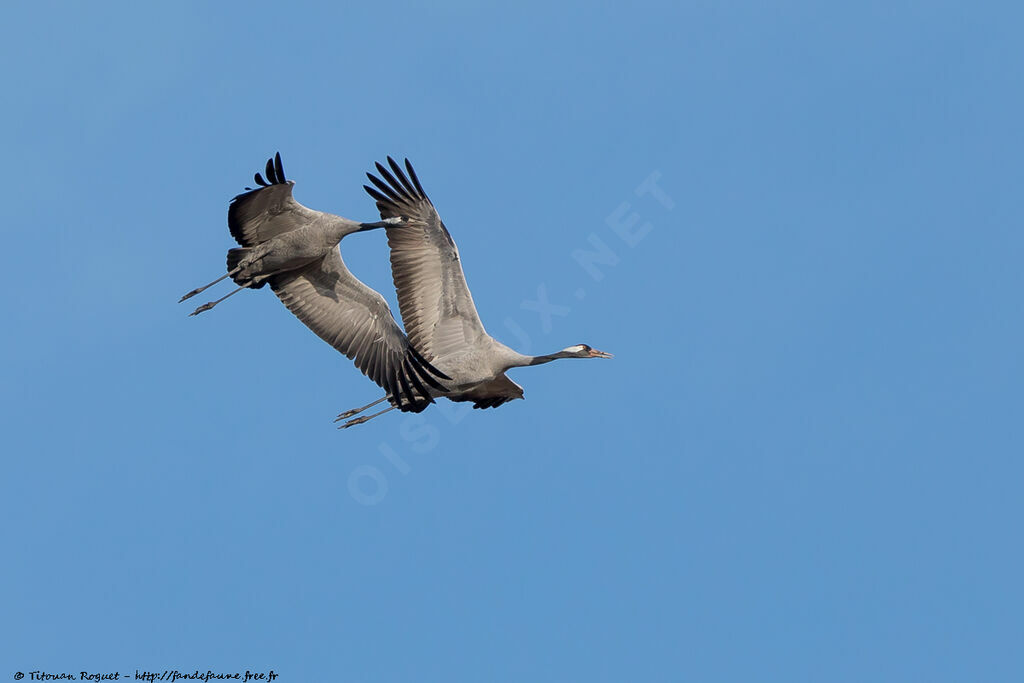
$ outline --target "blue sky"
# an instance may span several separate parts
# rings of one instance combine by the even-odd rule
[[[178,3],[164,5],[35,3],[8,10],[3,28],[5,239],[2,524],[0,659],[3,671],[272,670],[291,681],[960,681],[1019,679],[1024,603],[1021,528],[1024,239],[1018,189],[1024,168],[1022,11],[1008,3],[862,3],[846,8],[809,3],[434,4]],[[386,155],[409,157],[457,242],[482,320],[494,336],[526,353],[547,353],[581,341],[616,354],[614,361],[568,361],[512,372],[528,398],[485,413],[443,402],[419,416],[390,415],[339,433],[332,416],[376,398],[380,391],[290,315],[268,290],[242,293],[197,319],[177,297],[224,272],[227,203],[278,149],[300,202],[360,220],[375,218],[362,175]],[[382,232],[347,238],[344,257],[354,272],[395,304]],[[580,265],[579,251],[604,253],[597,270]]]

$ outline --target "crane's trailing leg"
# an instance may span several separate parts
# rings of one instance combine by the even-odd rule
[[[190,298],[200,293],[223,280],[236,274],[243,269],[241,265],[212,282],[204,286],[194,289],[180,298],[178,303],[181,303]]]
[[[236,293],[259,283],[261,278],[257,277],[247,282],[221,298],[198,307],[193,312],[189,314],[190,317],[211,309],[218,304]]]
[[[388,399],[387,395],[371,403],[359,408],[346,411],[337,416],[334,421],[335,422],[351,417]]]
[[[391,406],[386,409],[368,416],[359,417],[344,423],[337,428],[339,429],[343,429],[363,423],[373,418],[395,409],[395,406]]]

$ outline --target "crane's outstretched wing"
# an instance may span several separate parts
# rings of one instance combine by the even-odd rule
[[[435,378],[452,379],[435,368],[413,348],[395,321],[386,302],[381,295],[361,282],[348,271],[337,249],[333,249],[325,258],[300,269],[271,277],[269,281],[273,290],[290,311],[326,342],[354,361],[359,370],[384,389],[392,397],[390,403],[403,411],[420,412],[432,402],[431,389],[435,395],[447,391]]]
[[[269,240],[278,235],[297,229],[316,220],[322,213],[308,208],[295,201],[292,196],[293,181],[286,180],[279,152],[274,158],[267,161],[266,170],[267,181],[257,172],[254,177],[257,188],[238,195],[231,200],[228,213],[228,223],[231,234],[242,247],[251,247]]]
[[[386,228],[393,276],[403,323],[411,344],[430,361],[475,344],[487,337],[464,277],[457,248],[434,207],[426,195],[410,163],[406,160],[407,176],[392,158],[387,157],[394,175],[378,162],[375,167],[384,180],[368,173],[368,177],[375,187],[363,186],[375,200],[382,218],[404,217],[408,221]]]

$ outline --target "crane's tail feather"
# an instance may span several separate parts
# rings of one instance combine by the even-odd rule
[[[245,247],[228,249],[227,258],[227,267],[229,272],[233,271],[238,267],[240,263],[253,249]],[[254,274],[247,272],[247,268],[243,268],[232,276],[233,281],[240,286],[252,280]],[[267,280],[263,280],[251,286],[252,289],[258,289],[266,285]]]

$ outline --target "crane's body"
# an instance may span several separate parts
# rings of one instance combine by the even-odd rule
[[[341,239],[348,235],[362,230],[361,224],[327,213],[316,222],[276,236],[267,241],[248,248],[244,247],[230,250],[237,257],[230,260],[243,269],[232,279],[240,283],[253,279],[266,279],[271,275],[301,268],[324,258],[333,250],[337,250]],[[229,269],[233,266],[229,260]]]

